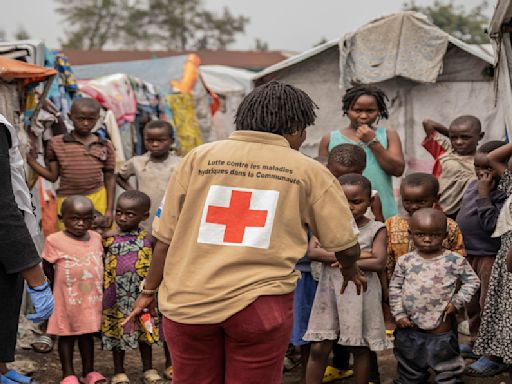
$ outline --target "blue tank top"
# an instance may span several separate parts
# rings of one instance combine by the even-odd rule
[[[397,214],[397,208],[393,192],[392,179],[391,175],[387,174],[381,167],[371,149],[367,146],[352,140],[345,136],[338,130],[331,132],[328,147],[329,152],[337,145],[347,143],[357,145],[361,145],[366,154],[366,167],[363,173],[363,175],[369,179],[372,184],[372,188],[378,191],[379,197],[382,203],[383,214],[385,219]],[[376,137],[384,148],[388,146],[386,129],[382,127],[375,128]]]

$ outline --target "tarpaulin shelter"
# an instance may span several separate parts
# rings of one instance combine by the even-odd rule
[[[479,117],[486,132],[485,139],[501,139],[505,136],[503,108],[495,104],[492,67],[494,60],[490,47],[469,45],[444,32],[429,22],[425,16],[414,12],[403,12],[377,19],[338,39],[330,41],[261,71],[255,77],[256,86],[274,79],[297,86],[307,92],[319,106],[318,117],[315,126],[309,130],[308,137],[303,149],[308,155],[317,156],[319,140],[325,133],[348,126],[348,120],[342,115],[341,100],[346,89],[355,83],[372,83],[383,89],[389,98],[390,118],[378,125],[394,128],[399,132],[404,146],[408,167],[412,170],[432,171],[432,157],[421,146],[424,134],[421,122],[428,117],[446,124],[459,115],[470,114]]]
[[[511,79],[512,65],[512,43],[511,39],[512,25],[512,0],[498,0],[489,27],[489,32],[495,53],[495,69],[496,101],[500,109],[504,111],[507,130],[509,139],[512,132],[512,83]]]

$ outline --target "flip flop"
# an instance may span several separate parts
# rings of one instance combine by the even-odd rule
[[[48,336],[46,335],[42,335],[36,338],[36,339],[31,345],[34,351],[38,353],[48,353],[52,351],[53,347],[53,340]]]
[[[173,370],[172,366],[170,366],[166,368],[164,373],[164,377],[168,380],[172,380],[172,376]]]
[[[19,384],[37,384],[39,383],[31,378],[31,377],[23,375],[16,371],[11,369],[5,374],[2,376],[4,377]]]
[[[60,381],[60,384],[80,384],[80,383],[77,377],[73,375],[68,375],[70,376],[67,376]]]
[[[80,382],[83,384],[106,384],[107,380],[104,376],[97,372],[90,372],[84,377],[80,378]]]
[[[3,375],[0,375],[0,384],[19,384],[16,382],[11,380]]]
[[[507,370],[509,366],[506,364],[494,362],[488,358],[483,356],[477,360],[470,365],[466,367],[464,373],[469,376],[478,377],[490,377],[495,376]]]
[[[153,369],[148,369],[150,370],[145,371],[143,375],[143,378],[144,384],[164,384],[164,380],[159,374],[157,370]]]
[[[480,358],[481,356],[474,353],[472,349],[472,345],[468,343],[462,343],[464,344],[459,344],[460,353],[463,358],[474,359],[476,360]]]
[[[332,382],[341,380],[352,376],[354,371],[350,370],[341,370],[336,368],[332,366],[327,366],[323,376],[322,383],[330,383]]]
[[[111,384],[130,384],[130,381],[127,375],[123,373],[119,373],[119,374],[114,375],[111,380]]]

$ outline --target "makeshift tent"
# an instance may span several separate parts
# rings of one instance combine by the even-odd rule
[[[495,65],[496,73],[495,78],[497,101],[498,106],[504,111],[505,118],[508,136],[512,133],[512,84],[511,80],[512,62],[512,44],[511,40],[512,24],[512,0],[498,0],[489,27],[489,34],[492,40],[493,46],[496,53],[495,58]]]
[[[424,134],[421,122],[427,117],[447,124],[457,116],[469,113],[480,118],[486,133],[485,140],[501,139],[505,136],[503,111],[500,105],[495,106],[492,65],[494,61],[487,48],[468,45],[435,27],[423,15],[412,12],[403,12],[375,20],[338,40],[330,41],[268,68],[255,75],[256,85],[275,79],[294,85],[306,91],[319,106],[318,116],[315,126],[308,130],[308,137],[303,149],[308,155],[317,156],[319,140],[324,134],[347,126],[348,122],[341,112],[341,99],[345,89],[356,82],[371,82],[384,90],[389,98],[390,119],[382,122],[378,125],[395,128],[401,136],[409,169],[431,171],[433,162],[430,156],[421,146]]]
[[[200,72],[203,80],[207,88],[219,96],[221,101],[220,109],[213,114],[213,121],[212,132],[208,141],[212,141],[226,138],[235,129],[234,122],[236,111],[240,103],[247,93],[251,92],[252,86],[252,79],[254,75],[252,71],[217,65],[211,65],[209,66],[200,66]]]

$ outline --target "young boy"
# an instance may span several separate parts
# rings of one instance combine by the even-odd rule
[[[409,232],[409,220],[416,211],[423,208],[433,208],[438,199],[439,189],[439,182],[433,175],[425,173],[412,173],[402,179],[400,190],[403,208],[407,212],[407,216],[403,217],[399,215],[393,216],[386,220],[386,225],[388,233],[388,261],[386,269],[387,280],[390,281],[394,271],[396,262],[401,256],[414,250],[414,244],[411,240]],[[461,232],[456,222],[449,218],[447,221],[448,234],[441,244],[444,248],[465,256],[464,244]]]
[[[73,102],[69,116],[74,128],[72,132],[56,136],[50,140],[46,153],[46,167],[38,163],[35,157],[30,153],[26,160],[36,173],[52,182],[59,180],[59,187],[57,191],[57,204],[59,214],[63,201],[67,196],[76,195],[86,196],[93,202],[95,209],[105,216],[105,228],[112,226],[115,191],[115,153],[113,145],[109,140],[101,138],[91,133],[99,117],[101,106],[96,100],[88,98],[81,98]],[[63,230],[63,224],[59,221],[58,228]]]
[[[473,159],[478,143],[483,137],[480,120],[473,116],[466,115],[455,118],[448,129],[441,124],[431,120],[424,120],[423,125],[426,137],[422,144],[435,160],[433,174],[439,178],[440,190],[439,204],[448,217],[455,219],[460,207],[463,194],[468,184],[476,178],[473,166]]]
[[[471,182],[468,186],[463,197],[460,210],[457,216],[457,222],[462,232],[468,261],[481,281],[480,289],[473,297],[466,307],[471,338],[471,343],[461,344],[460,349],[463,357],[478,358],[472,351],[472,346],[477,336],[480,325],[480,314],[484,307],[492,267],[501,244],[500,238],[491,237],[495,229],[499,214],[507,196],[503,191],[497,189],[500,179],[498,172],[491,166],[487,154],[507,143],[500,141],[490,141],[480,146],[474,158],[475,173],[478,179]]]
[[[181,158],[169,152],[174,140],[174,134],[172,126],[168,122],[161,120],[155,120],[149,122],[144,129],[144,141],[147,152],[140,156],[135,156],[128,160],[121,168],[118,173],[117,181],[120,186],[126,190],[133,189],[128,180],[133,175],[136,179],[137,189],[147,194],[151,200],[151,208],[149,218],[143,221],[142,225],[145,229],[150,230],[152,222],[163,198],[170,177]]]
[[[462,383],[460,376],[464,369],[464,361],[458,349],[457,334],[454,330],[456,312],[469,302],[479,287],[479,280],[469,263],[460,255],[443,248],[443,241],[447,234],[447,218],[441,211],[431,208],[417,210],[410,219],[411,238],[414,243],[416,250],[405,255],[398,260],[390,285],[389,299],[392,313],[396,320],[395,343],[394,351],[397,362],[398,377],[394,382],[399,384],[428,383],[429,367],[436,373],[436,382]],[[459,280],[461,284],[460,289],[456,292]]]
[[[344,175],[353,173],[362,175],[366,167],[366,154],[360,146],[352,144],[345,143],[335,146],[329,153],[327,163],[327,167],[332,174],[337,178],[338,178]],[[372,189],[371,213],[374,217],[376,221],[384,222],[384,217],[382,211],[382,204],[376,190]]]

